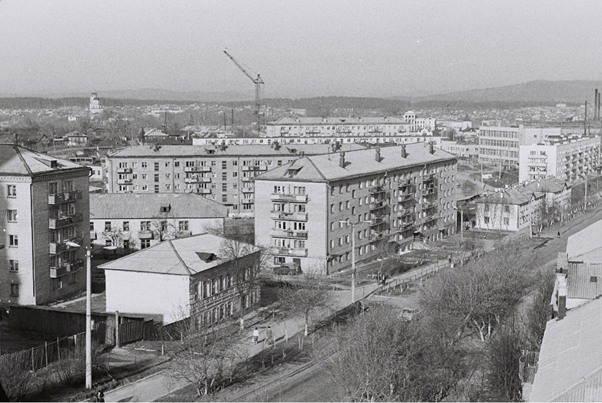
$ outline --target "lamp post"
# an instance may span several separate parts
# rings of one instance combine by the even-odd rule
[[[461,266],[463,266],[463,209],[456,206],[453,206],[454,209],[460,211],[460,252],[461,262]]]
[[[85,380],[85,385],[86,389],[92,389],[92,381],[91,342],[91,254],[90,247],[86,247],[86,252],[86,357]]]
[[[344,221],[338,221],[341,223],[345,223],[351,226],[351,237],[352,259],[351,282],[351,304],[355,303],[355,286],[356,278],[355,255],[355,223],[351,223],[348,219]]]

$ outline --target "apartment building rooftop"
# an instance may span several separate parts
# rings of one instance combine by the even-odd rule
[[[0,175],[27,176],[52,172],[59,170],[78,169],[84,169],[84,167],[66,160],[58,159],[54,157],[38,153],[22,147],[11,144],[0,144]]]
[[[174,218],[193,218],[197,217],[210,218],[220,218],[228,216],[228,208],[221,204],[202,196],[190,193],[118,193],[96,194],[91,193],[90,198],[90,219],[123,219]]]
[[[225,262],[227,260],[219,254],[225,238],[209,234],[200,234],[200,235],[179,239],[166,241],[151,247],[99,266],[100,269],[105,269],[126,271],[189,276],[212,268]],[[254,246],[247,244],[247,255],[260,250]]]
[[[533,192],[554,193],[560,192],[564,190],[567,186],[565,182],[556,178],[548,178],[538,181],[534,181],[530,182],[523,187],[523,189]]]
[[[568,238],[566,251],[570,261],[582,261],[602,263],[602,239],[599,237],[602,232],[602,220],[599,220],[580,231],[572,235]]]
[[[109,156],[112,158],[121,157],[180,157],[217,156],[237,156],[241,155],[258,156],[272,156],[298,154],[322,154],[333,152],[333,145],[327,144],[311,144],[277,145],[273,144],[271,145],[231,145],[223,146],[217,145],[213,146],[205,145],[199,146],[191,145],[133,146],[117,151]],[[337,151],[348,151],[365,149],[364,146],[357,144],[342,144]]]
[[[259,176],[255,180],[280,180],[284,179],[292,181],[313,181],[322,182],[354,177],[363,176],[369,173],[378,173],[408,167],[424,165],[442,161],[456,160],[455,156],[451,154],[426,143],[414,143],[406,145],[391,147],[365,149],[348,152],[339,152],[334,154],[307,156],[298,159],[290,163],[278,167]],[[405,157],[401,156],[405,149]]]
[[[528,203],[531,199],[533,192],[527,190],[523,191],[522,189],[511,188],[509,189],[503,189],[496,191],[489,195],[477,201],[477,203],[494,204],[498,204],[519,205]]]
[[[317,117],[283,117],[273,122],[267,123],[273,125],[320,125],[324,124],[339,125],[354,125],[377,124],[402,124],[407,123],[403,118],[395,117],[329,117],[325,118]]]

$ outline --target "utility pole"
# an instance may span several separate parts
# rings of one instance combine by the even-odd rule
[[[92,358],[91,350],[92,352],[91,339],[91,254],[90,247],[86,247],[86,252],[86,356],[85,379],[85,389],[92,389]]]

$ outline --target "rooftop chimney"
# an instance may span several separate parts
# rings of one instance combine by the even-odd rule
[[[435,151],[434,148],[433,142],[429,142],[429,152],[430,154],[434,154]]]
[[[556,275],[556,279],[555,290],[557,307],[558,319],[563,319],[566,315],[566,306],[567,284],[567,274],[563,272],[557,272]]]
[[[401,144],[401,156],[402,158],[406,158],[407,157],[406,146],[405,144]]]
[[[382,161],[381,160],[380,151],[380,147],[376,147],[375,150],[375,160],[378,162]]]
[[[346,163],[345,158],[345,152],[340,152],[339,166],[342,168],[345,168]]]

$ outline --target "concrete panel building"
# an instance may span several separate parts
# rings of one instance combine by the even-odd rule
[[[390,251],[400,251],[412,248],[414,240],[434,241],[456,230],[455,212],[457,160],[454,156],[426,144],[411,144],[399,146],[338,153],[340,154],[304,157],[263,174],[255,179],[256,193],[255,232],[256,244],[272,247],[274,269],[290,268],[327,274],[350,267],[353,252],[358,263]]]
[[[7,144],[0,144],[0,235],[0,304],[34,305],[49,303],[77,293],[85,289],[84,246],[89,245],[89,233],[87,227],[89,219],[88,181],[89,169],[67,161],[36,153],[27,149]]]

